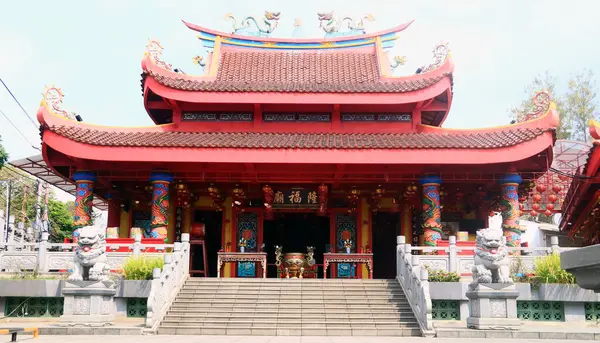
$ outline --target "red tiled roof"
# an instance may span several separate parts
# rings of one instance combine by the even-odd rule
[[[254,132],[240,133],[214,132],[142,132],[102,131],[96,129],[62,125],[52,126],[48,130],[77,142],[100,146],[192,148],[238,148],[309,149],[440,149],[447,148],[470,149],[488,149],[514,146],[531,140],[550,130],[547,129],[534,129],[518,128],[495,132],[443,134],[431,133],[382,133],[376,134],[354,133],[345,134],[331,133],[258,133]]]
[[[380,80],[380,76],[377,58],[374,53],[356,52],[273,52],[269,51],[251,52],[223,52],[215,81],[191,80],[174,76],[166,76],[150,70],[149,74],[157,81],[167,87],[189,91],[226,92],[327,92],[368,93],[372,92],[401,93],[423,89],[435,84],[449,74],[439,75],[416,80]]]

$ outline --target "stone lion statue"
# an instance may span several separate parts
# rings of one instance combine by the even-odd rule
[[[506,239],[501,230],[488,228],[477,232],[476,239],[476,245],[474,259],[474,265],[472,269],[472,273],[473,281],[470,285],[473,287],[480,283],[511,283],[513,282],[510,276],[510,264],[508,256],[508,251],[506,247]]]
[[[67,278],[71,281],[107,281],[110,269],[107,263],[106,246],[105,230],[92,226],[89,226],[79,229],[79,239],[75,252],[73,273]]]

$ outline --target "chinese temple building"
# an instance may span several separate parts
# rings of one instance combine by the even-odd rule
[[[447,243],[448,235],[457,235],[460,241],[470,241],[477,230],[486,227],[490,212],[502,212],[504,233],[510,246],[520,246],[519,209],[528,210],[532,182],[548,171],[552,162],[558,116],[548,93],[539,92],[533,100],[535,106],[523,121],[506,126],[477,129],[448,129],[441,127],[449,114],[453,98],[454,66],[446,43],[434,47],[432,62],[421,67],[413,75],[396,76],[394,70],[405,58],[387,56],[396,39],[412,24],[407,23],[385,31],[366,34],[361,21],[352,22],[347,32],[341,32],[333,16],[318,15],[326,37],[322,39],[281,39],[268,37],[277,25],[279,14],[266,12],[263,25],[253,32],[247,20],[232,33],[219,32],[184,22],[195,33],[209,54],[193,58],[203,71],[198,76],[184,73],[163,60],[161,44],[151,40],[141,62],[144,108],[156,125],[149,127],[109,127],[84,123],[62,108],[63,93],[56,87],[48,87],[38,112],[45,164],[57,175],[76,184],[76,227],[89,225],[93,198],[108,202],[108,238],[128,238],[141,233],[144,237],[174,242],[185,232],[205,244],[209,276],[216,276],[218,251],[267,252],[269,277],[282,276],[276,272],[276,246],[281,247],[279,253],[304,252],[312,246],[317,266],[323,263],[323,253],[373,254],[371,270],[375,278],[395,278],[396,235],[404,235],[416,245],[438,246]],[[224,267],[223,276],[253,277],[259,274],[253,262],[239,262]],[[339,264],[334,272],[337,276],[368,278],[368,267]],[[480,115],[493,115],[499,110],[482,107]],[[323,277],[318,268],[315,277]]]

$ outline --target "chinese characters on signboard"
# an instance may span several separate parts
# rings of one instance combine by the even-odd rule
[[[308,189],[291,189],[289,190],[276,190],[274,194],[273,207],[276,208],[295,208],[318,207],[319,203],[317,194],[316,190]]]

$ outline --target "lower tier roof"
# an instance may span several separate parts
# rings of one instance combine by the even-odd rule
[[[247,132],[172,132],[168,131],[152,132],[144,132],[110,131],[64,125],[58,125],[47,128],[52,132],[76,142],[98,146],[131,147],[199,148],[242,148],[246,149],[259,148],[292,149],[489,149],[510,147],[532,140],[552,129],[534,128],[516,128],[507,130],[486,132],[446,134],[428,133],[269,133]]]

